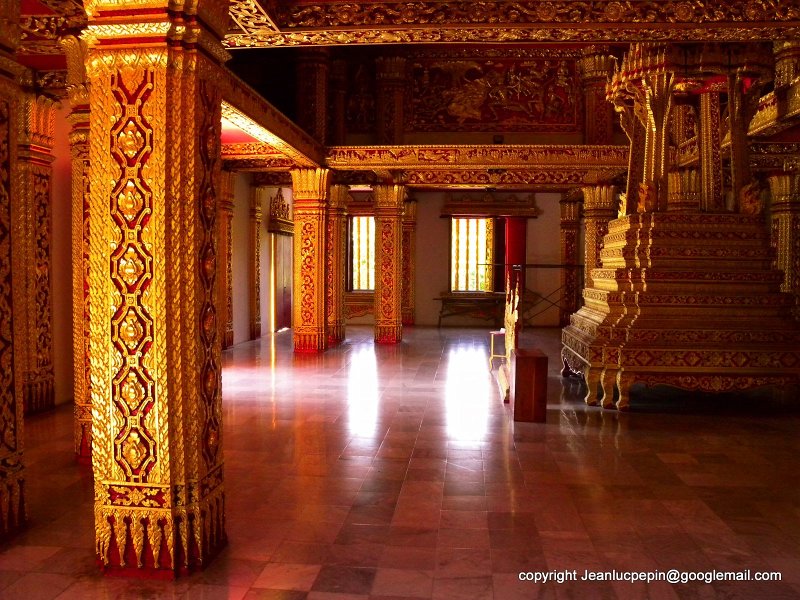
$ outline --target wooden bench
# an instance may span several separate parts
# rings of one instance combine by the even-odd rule
[[[442,303],[438,319],[437,326],[441,327],[442,319],[455,316],[467,316],[493,322],[493,326],[499,326],[502,320],[505,303],[505,294],[501,292],[453,292],[442,294],[436,299]]]

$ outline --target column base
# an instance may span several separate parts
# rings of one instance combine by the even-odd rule
[[[161,509],[145,507],[104,506],[95,508],[96,548],[98,562],[105,574],[157,579],[173,579],[205,568],[227,543],[224,527],[224,494],[221,488],[216,489],[206,499],[191,507],[177,507],[173,509]],[[109,487],[116,494],[127,494],[126,498],[133,498],[135,488],[128,489],[123,485]]]
[[[324,331],[299,331],[295,330],[293,336],[295,353],[322,353],[326,348],[326,343],[327,337]]]
[[[0,472],[0,542],[11,537],[23,527],[26,521],[24,494],[24,481],[23,472],[21,468],[17,470]]]
[[[45,373],[32,373],[31,376],[24,386],[23,393],[24,414],[29,415],[45,411],[54,408],[55,404],[54,399],[54,378],[51,372]]]
[[[344,323],[331,326],[328,331],[327,342],[328,347],[332,347],[338,345],[344,341],[345,337],[345,327]]]
[[[404,309],[402,315],[402,325],[408,325],[410,326],[415,324],[415,311],[412,309]]]
[[[375,325],[375,342],[379,344],[394,344],[402,342],[402,325]]]
[[[75,450],[77,460],[82,463],[91,463],[91,435],[92,431],[91,406],[76,404],[74,409],[75,427]]]

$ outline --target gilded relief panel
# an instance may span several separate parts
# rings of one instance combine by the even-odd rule
[[[410,106],[405,130],[413,132],[458,131],[548,132],[580,132],[580,88],[575,59],[565,57],[546,57],[533,54],[521,57],[502,55],[486,58],[484,53],[472,56],[462,52],[459,57],[417,56],[412,62],[410,89]]]

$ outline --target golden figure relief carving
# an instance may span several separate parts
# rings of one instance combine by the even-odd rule
[[[573,91],[577,87],[575,61],[569,60],[496,58],[491,60],[475,57],[470,60],[418,59],[413,68],[412,107],[408,126],[410,131],[463,131],[578,131],[577,101]]]

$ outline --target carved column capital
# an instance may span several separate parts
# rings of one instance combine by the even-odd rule
[[[318,202],[323,201],[327,198],[331,180],[331,170],[323,168],[303,168],[299,169],[294,169],[290,171],[293,187],[293,197],[296,211],[306,202]]]

